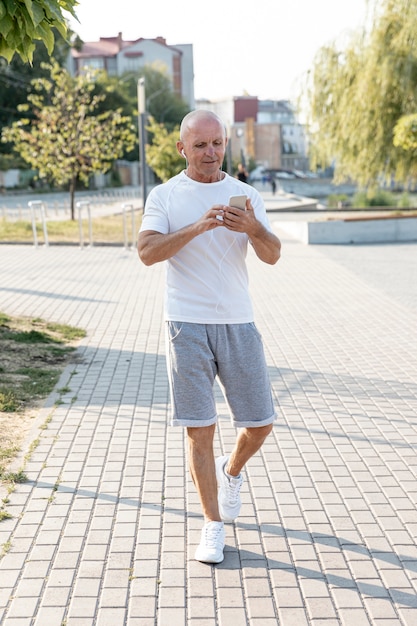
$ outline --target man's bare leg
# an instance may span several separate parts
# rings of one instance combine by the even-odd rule
[[[221,521],[218,506],[218,495],[213,446],[214,436],[216,425],[204,427],[187,427],[189,450],[189,456],[190,472],[200,500],[204,517],[206,522],[213,521]]]
[[[232,476],[238,476],[245,465],[249,460],[261,447],[273,428],[273,424],[270,424],[262,427],[244,428],[239,431],[235,446],[229,457],[229,459],[226,469],[225,467],[226,472]]]
[[[203,512],[206,521],[221,521],[218,505],[218,493],[213,446],[214,436],[216,425],[205,427],[187,427],[189,451],[190,472],[199,497]],[[273,425],[271,424],[263,427],[251,428],[244,428],[239,431],[235,446],[230,456],[226,471],[233,476],[238,476],[247,462],[261,447],[265,440],[272,430]]]

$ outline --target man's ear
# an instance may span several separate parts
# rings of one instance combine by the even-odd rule
[[[182,157],[186,159],[187,158],[185,153],[184,150],[183,143],[181,142],[177,142],[176,146],[179,153]]]

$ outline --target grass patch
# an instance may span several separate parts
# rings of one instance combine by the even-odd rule
[[[30,426],[31,421],[44,400],[55,387],[64,368],[73,358],[76,342],[86,335],[85,330],[67,325],[49,322],[36,318],[12,317],[0,312],[0,464],[0,481],[10,486],[27,479],[23,471],[9,472],[10,465],[20,451],[21,443]]]
[[[0,411],[7,412],[12,412],[16,411],[19,407],[19,401],[12,389],[6,388],[2,386],[0,388]],[[0,458],[1,456],[1,450],[0,452]]]
[[[102,243],[123,245],[125,242],[123,214],[112,215],[92,218],[92,233],[93,243],[98,245]],[[80,244],[79,220],[47,221],[47,230],[49,243],[57,243]],[[2,218],[0,222],[0,242],[4,243],[17,241],[24,243],[33,243],[33,236],[32,223],[26,220],[9,221]],[[126,217],[126,224],[128,243],[132,243],[132,239],[136,239],[136,232],[132,237],[131,226],[131,212]],[[88,220],[82,220],[82,227],[84,243],[89,243],[89,225]],[[36,223],[36,229],[39,243],[43,243],[43,229],[41,223]],[[142,214],[142,210],[136,210],[135,215],[135,231],[139,229]]]
[[[61,342],[45,333],[40,332],[36,330],[24,331],[19,332],[14,330],[9,331],[5,330],[2,334],[4,340],[12,339],[14,342],[28,344],[46,343],[55,342]]]

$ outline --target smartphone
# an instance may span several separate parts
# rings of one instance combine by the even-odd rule
[[[246,204],[247,196],[245,195],[237,195],[239,196],[234,196],[230,197],[229,202],[229,206],[243,210],[247,209],[246,208]]]

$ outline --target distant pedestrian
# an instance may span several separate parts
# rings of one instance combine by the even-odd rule
[[[239,163],[238,165],[237,178],[242,182],[247,183],[248,181],[248,173],[246,169],[242,163]]]
[[[275,195],[276,189],[276,182],[274,176],[271,176],[271,182],[272,194]]]

